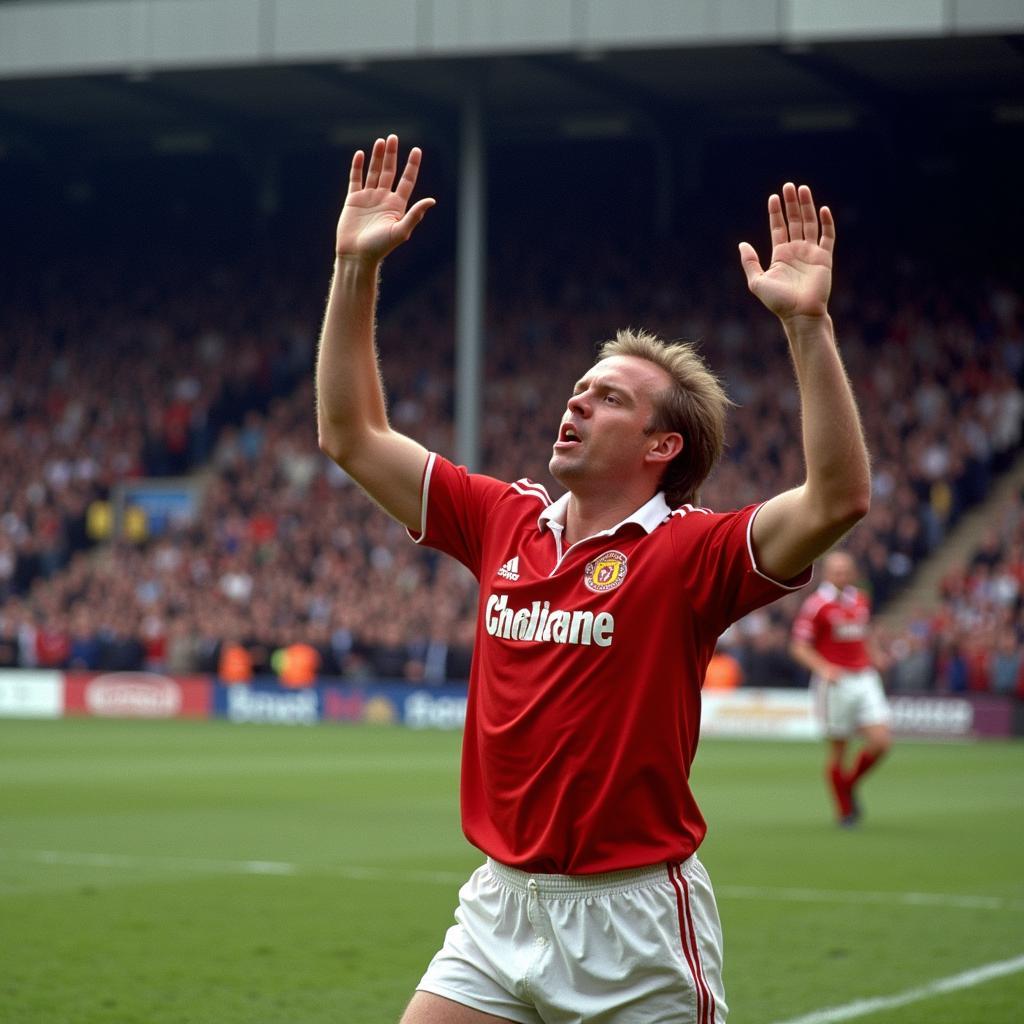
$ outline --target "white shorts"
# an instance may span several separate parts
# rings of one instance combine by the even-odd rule
[[[850,738],[859,728],[872,725],[889,724],[891,715],[880,677],[874,668],[867,668],[845,673],[836,681],[831,683],[819,676],[812,677],[816,706],[824,728],[826,737],[838,739]]]
[[[448,930],[443,948],[435,955],[417,988],[499,1017],[527,1024],[725,1024],[727,1011],[723,996],[721,927],[710,880],[695,855],[682,863],[591,876],[531,875],[489,860],[461,887],[455,925]]]

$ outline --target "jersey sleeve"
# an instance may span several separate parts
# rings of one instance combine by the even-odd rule
[[[761,505],[751,505],[737,512],[716,513],[695,509],[684,515],[674,514],[680,521],[673,523],[676,549],[684,584],[690,595],[693,609],[718,635],[731,624],[750,612],[806,585],[811,580],[811,566],[789,581],[777,581],[765,574],[757,564],[751,537],[752,525]]]
[[[419,531],[408,530],[409,535],[415,542],[441,551],[455,558],[464,565],[479,579],[485,527],[488,515],[501,496],[507,491],[508,485],[491,477],[469,473],[465,467],[457,466],[433,452],[427,462],[421,487],[421,518]]]

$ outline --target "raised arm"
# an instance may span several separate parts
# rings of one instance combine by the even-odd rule
[[[397,179],[398,138],[394,135],[375,141],[364,177],[365,154],[358,150],[352,160],[348,191],[337,229],[335,266],[319,345],[316,374],[319,447],[345,470],[377,502],[394,518],[413,529],[420,527],[420,488],[428,453],[422,445],[390,428],[379,370],[375,336],[375,318],[378,276],[383,258],[408,238],[435,200],[426,198],[407,208],[417,178],[421,156],[419,149],[411,149],[402,177]]]
[[[779,580],[791,579],[830,547],[867,513],[870,500],[869,461],[855,401],[837,347],[833,325],[828,309],[836,228],[829,208],[821,207],[819,219],[809,187],[785,184],[782,197],[771,195],[768,206],[773,258],[765,271],[753,247],[740,242],[740,259],[751,291],[779,318],[788,339],[800,393],[806,481],[800,486],[768,500],[754,520],[752,538],[761,571]]]

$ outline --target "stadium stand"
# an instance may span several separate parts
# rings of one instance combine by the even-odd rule
[[[256,673],[274,671],[274,652],[300,642],[316,651],[320,674],[432,681],[465,677],[472,640],[475,583],[458,566],[416,548],[315,449],[311,371],[317,309],[303,279],[265,275],[243,315],[231,298],[256,269],[211,270],[188,285],[167,268],[168,293],[114,292],[116,271],[98,267],[57,306],[32,301],[4,313],[3,329],[18,354],[0,391],[5,496],[0,528],[0,659],[8,665],[217,672],[226,648],[242,645]],[[516,283],[516,301],[492,294],[483,429],[485,470],[501,477],[546,479],[546,454],[570,384],[591,359],[595,343],[627,323],[698,341],[735,402],[726,457],[701,497],[710,508],[735,508],[797,483],[801,476],[795,391],[774,326],[750,303],[736,267],[680,266],[681,240],[665,239],[643,251],[594,236],[585,269],[552,253],[523,260],[530,239],[512,236],[495,260],[494,281]],[[868,574],[877,605],[884,606],[1021,447],[1024,353],[1021,306],[1005,284],[937,280],[907,261],[888,295],[873,286],[870,304],[857,302],[870,268],[847,253],[835,312],[874,454],[875,505],[848,545]],[[1019,657],[1024,617],[1006,612],[996,621],[980,595],[1005,594],[1020,565],[1019,517],[962,574],[947,581],[947,617],[960,631],[938,618],[891,638],[892,683],[900,688],[1007,689],[1010,653]],[[381,317],[381,348],[394,421],[434,450],[452,451],[451,296],[447,270],[429,275]],[[98,515],[119,480],[186,472],[203,481],[202,508],[194,521],[152,538],[109,537],[110,520]],[[720,646],[739,663],[745,685],[793,685],[801,676],[784,652],[798,595],[735,624]],[[982,639],[1008,657],[969,655]]]
[[[922,680],[933,679],[936,688],[947,693],[969,691],[1024,695],[1024,667],[1021,638],[1024,631],[1024,492],[1019,492],[1001,506],[971,556],[946,574],[941,583],[937,608],[918,612],[888,643],[894,662],[889,679],[894,690],[918,690]]]

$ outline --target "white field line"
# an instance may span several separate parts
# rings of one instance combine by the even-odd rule
[[[465,881],[468,873],[405,870],[395,871],[388,868],[338,864],[326,865],[307,865],[290,862],[263,860],[229,860],[56,851],[0,850],[0,860],[15,861],[57,866],[89,867],[102,869],[115,868],[128,870],[153,868],[178,871],[190,871],[235,874],[290,876],[308,872],[327,873],[354,880],[383,880],[421,884],[460,884]]]
[[[777,1024],[833,1024],[869,1015],[882,1010],[897,1008],[936,996],[972,987],[988,981],[1024,970],[1024,955],[1012,959],[992,963],[948,977],[890,996],[860,1000],[844,1005],[820,1010]]]
[[[871,904],[944,907],[996,910],[1009,909],[1024,909],[1024,901],[1014,901],[999,897],[937,893],[827,890],[781,887],[753,887],[724,885],[715,887],[716,894],[722,898],[790,902]]]
[[[269,860],[229,860],[61,851],[0,849],[0,861],[16,861],[47,865],[137,870],[150,868],[234,874],[289,876],[311,872],[326,873],[357,881],[387,880],[396,883],[459,885],[466,880],[468,872],[422,871],[344,864],[321,865]],[[937,893],[857,891],[778,887],[755,887],[722,885],[715,888],[719,898],[774,902],[876,904],[967,909],[1024,911],[1024,901],[990,896]]]

